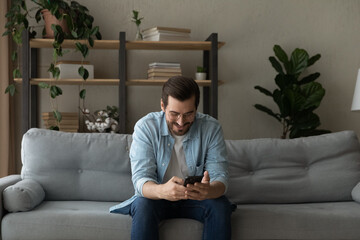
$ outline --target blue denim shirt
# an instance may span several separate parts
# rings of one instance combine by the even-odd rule
[[[171,135],[167,125],[164,112],[161,111],[148,114],[137,122],[134,129],[133,140],[130,151],[131,166],[132,172],[132,179],[135,190],[135,195],[130,199],[110,208],[110,213],[116,213],[129,214],[130,209],[130,205],[138,196],[143,196],[142,189],[144,184],[148,181],[152,181],[156,183],[161,184],[166,171],[169,164],[175,140]],[[227,189],[228,184],[227,155],[222,129],[217,120],[206,114],[197,113],[194,121],[183,141],[183,147],[188,168],[189,176],[202,175],[205,170],[209,171],[210,181],[219,181],[223,183]]]

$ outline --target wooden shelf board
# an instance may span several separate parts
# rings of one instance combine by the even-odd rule
[[[120,80],[118,79],[89,79],[85,81],[81,79],[59,79],[57,80],[49,78],[34,78],[30,79],[30,84],[33,85],[37,85],[42,82],[49,83],[49,84],[53,83],[57,85],[83,85],[81,84],[88,85],[118,85]],[[161,80],[135,79],[131,79],[126,82],[127,87],[128,86],[161,86],[167,81],[165,80]],[[196,80],[199,86],[211,86],[211,81],[209,80]],[[21,83],[23,79],[19,78],[16,78],[15,81],[17,83]],[[219,85],[223,85],[223,81],[219,80]]]
[[[211,50],[211,43],[207,41],[126,41],[126,49],[133,50]],[[120,40],[94,40],[94,49],[119,49],[120,44]],[[52,48],[53,39],[45,39],[35,38],[30,40],[30,47],[35,48]],[[64,40],[62,47],[65,48],[75,48],[75,42],[87,43],[87,40]],[[225,42],[218,42],[218,49],[225,45]]]

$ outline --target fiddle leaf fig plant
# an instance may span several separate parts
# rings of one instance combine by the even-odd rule
[[[320,125],[320,117],[313,111],[318,108],[325,94],[325,90],[320,83],[314,81],[321,75],[317,72],[303,77],[302,76],[306,69],[320,59],[320,53],[310,57],[306,50],[297,48],[294,50],[289,58],[285,51],[279,45],[275,45],[273,49],[276,56],[269,57],[270,62],[278,74],[275,76],[275,82],[278,88],[273,91],[268,90],[260,86],[255,86],[255,88],[267,96],[271,97],[279,108],[278,114],[269,108],[259,104],[255,104],[255,108],[273,117],[281,123],[283,127],[282,131],[281,138],[295,138],[299,137],[324,134],[331,132],[328,130],[317,129]]]
[[[60,21],[65,20],[67,27],[69,31],[64,31],[60,25],[52,23],[51,28],[54,32],[53,51],[53,61],[50,65],[48,72],[50,72],[54,79],[58,79],[60,75],[60,70],[56,65],[58,57],[62,57],[65,52],[62,48],[62,44],[65,39],[86,40],[86,42],[75,41],[75,49],[81,53],[82,57],[82,63],[89,53],[89,46],[94,47],[94,38],[101,39],[102,37],[98,26],[93,26],[94,18],[89,14],[89,10],[84,6],[75,1],[65,0],[30,0],[36,5],[29,10],[25,0],[12,0],[10,9],[6,15],[8,21],[5,26],[6,30],[2,36],[10,35],[17,45],[20,46],[22,40],[21,35],[23,31],[31,31],[30,36],[33,38],[36,34],[34,27],[29,25],[28,18],[35,18],[37,23],[41,21],[43,12],[48,11]],[[49,94],[52,100],[63,93],[61,88],[53,84],[39,83],[39,87],[49,89]],[[77,72],[85,82],[88,79],[89,73],[82,65]],[[58,123],[62,120],[61,113],[56,109],[56,104],[51,103],[54,115]],[[15,95],[16,89],[14,84],[10,84],[4,92],[11,95]],[[13,78],[20,78],[19,61],[13,73]],[[83,84],[78,96],[83,100],[87,94]],[[11,54],[13,62],[18,61],[17,53],[20,47]],[[45,26],[42,32],[43,36],[47,35]],[[36,11],[34,17],[29,13]]]

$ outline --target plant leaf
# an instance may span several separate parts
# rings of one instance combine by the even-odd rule
[[[280,117],[276,114],[270,109],[264,106],[259,104],[255,104],[254,107],[259,110],[262,111],[275,118],[279,121],[281,121]]]
[[[308,67],[312,65],[322,57],[320,56],[322,55],[318,54],[312,57],[308,60],[308,66],[307,64]]]
[[[260,86],[255,86],[254,88],[258,90],[262,93],[268,96],[271,96],[272,98],[273,95],[270,91]]]
[[[85,99],[86,95],[86,89],[82,89],[79,94],[80,98],[81,99]]]
[[[58,121],[56,122],[61,122],[62,119],[62,115],[61,114],[58,110],[54,110],[53,113],[54,118]]]
[[[20,69],[17,68],[13,70],[13,78],[15,79],[16,78],[20,78],[21,76],[21,74]]]
[[[298,49],[296,49],[294,50],[291,56],[291,60],[290,60],[292,67],[292,74],[296,75],[297,76],[301,74],[306,68],[308,65],[308,58],[309,58],[308,54],[305,50],[296,48]]]
[[[316,72],[318,73],[314,73],[309,75],[298,82],[298,85],[301,85],[309,83],[315,81],[320,75],[320,73]]]
[[[281,64],[276,60],[276,58],[271,56],[270,58],[269,56],[269,60],[276,71],[281,74],[284,74]]]
[[[5,93],[5,94],[8,93],[12,96],[14,96],[14,95],[16,91],[15,85],[13,84],[11,84],[6,88]]]
[[[325,94],[325,90],[320,83],[312,82],[304,85],[303,85],[302,89],[302,93],[305,99],[300,110],[310,109],[309,108],[315,109],[320,106],[321,101]]]
[[[275,45],[273,49],[276,56],[281,62],[285,64],[286,63],[289,61],[288,58],[287,54],[286,53],[279,45]]]
[[[50,85],[44,82],[40,82],[38,85],[40,88],[45,89],[50,87]]]

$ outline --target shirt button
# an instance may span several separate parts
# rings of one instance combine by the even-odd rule
[[[79,168],[78,173],[82,173],[83,171],[84,170],[80,169]]]
[[[162,163],[162,166],[165,166],[165,163]]]

